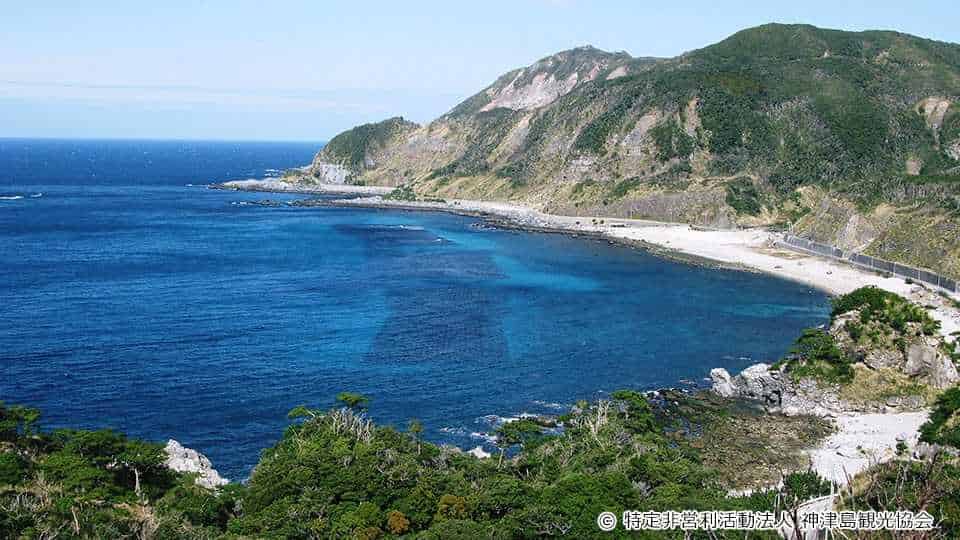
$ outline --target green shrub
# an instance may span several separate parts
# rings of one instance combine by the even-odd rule
[[[402,185],[396,188],[388,194],[384,196],[384,199],[409,202],[417,201],[417,195],[410,186]]]
[[[657,158],[661,161],[667,161],[674,158],[679,158],[686,159],[693,151],[695,141],[682,128],[675,120],[671,118],[658,124],[651,129],[650,133],[657,146]]]
[[[852,311],[859,311],[861,323],[878,321],[900,332],[905,331],[907,323],[920,323],[922,332],[926,335],[933,335],[939,328],[939,322],[930,317],[924,308],[915,304],[896,294],[871,286],[866,286],[836,298],[833,302],[832,317]]]
[[[382,145],[398,134],[416,127],[414,123],[406,121],[401,117],[395,117],[380,122],[364,124],[338,134],[326,144],[320,154],[330,161],[348,166],[354,169],[358,169],[364,166],[368,150],[376,146]]]
[[[193,476],[188,476],[166,493],[157,503],[158,508],[161,513],[175,513],[195,525],[214,527],[220,529],[225,528],[230,518],[234,516],[240,486],[234,485],[223,488],[219,494],[197,485]]]
[[[0,453],[0,486],[7,485],[16,485],[22,481],[27,469],[24,460],[14,453],[5,451]]]
[[[790,354],[794,356],[786,361],[786,369],[796,378],[812,377],[817,380],[830,383],[848,383],[852,381],[854,373],[851,361],[839,348],[833,336],[829,333],[820,329],[806,329],[797,340]]]
[[[630,178],[616,183],[610,191],[609,194],[610,198],[615,199],[620,199],[627,195],[632,190],[641,185],[642,181],[638,178]]]
[[[739,178],[726,183],[726,203],[732,207],[738,214],[751,215],[758,215],[762,210],[762,206],[760,202],[760,193],[749,178]]]
[[[960,449],[960,387],[954,387],[944,392],[938,399],[928,421],[920,427],[921,440],[928,443],[945,445]]]
[[[858,487],[851,495],[841,499],[843,510],[897,511],[908,508],[916,512],[922,509],[935,517],[937,526],[932,538],[960,538],[960,471],[954,458],[941,454],[932,458],[920,461],[906,460],[896,460],[874,466],[859,478]]]

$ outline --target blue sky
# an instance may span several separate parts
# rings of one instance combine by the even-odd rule
[[[624,50],[635,56],[671,56],[718,41],[739,29],[769,22],[801,22],[841,29],[893,29],[938,40],[960,42],[955,1],[885,2],[881,1],[727,2],[696,1],[643,3],[634,1],[568,0],[349,2],[313,0],[232,0],[141,2],[107,0],[23,2],[3,0],[0,10],[0,137],[80,137],[281,140],[324,140],[354,124],[400,115],[422,122],[436,117],[504,72],[560,50],[586,44],[609,50]]]

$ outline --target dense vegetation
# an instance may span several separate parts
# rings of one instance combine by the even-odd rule
[[[762,210],[761,197],[759,192],[753,182],[748,178],[737,178],[727,183],[726,188],[726,202],[730,206],[739,214],[750,215],[758,215]]]
[[[922,427],[921,438],[925,442],[944,445],[960,450],[960,387],[956,387],[946,391],[938,398],[936,406],[931,414],[929,422]]]
[[[738,478],[759,461],[785,452],[775,446],[766,458],[755,451],[772,443],[743,428],[765,419],[743,413],[739,405],[672,392],[656,399],[634,391],[620,391],[594,404],[580,403],[559,421],[564,430],[546,429],[542,422],[528,419],[503,424],[498,431],[505,457],[478,459],[453,448],[422,442],[420,422],[412,421],[405,432],[375,425],[356,409],[368,403],[363,395],[343,393],[339,401],[354,405],[324,412],[300,407],[291,412],[292,423],[277,445],[265,451],[248,484],[227,486],[216,492],[194,485],[192,476],[174,474],[162,467],[162,449],[157,445],[129,439],[109,431],[56,431],[48,435],[33,429],[39,414],[30,408],[0,406],[0,537],[123,538],[448,538],[621,537],[625,532],[599,533],[595,518],[600,511],[708,509],[790,510],[801,501],[829,492],[830,485],[806,470],[788,475],[778,491],[760,491],[746,497],[728,496],[729,480]],[[905,462],[877,467],[843,497],[849,508],[925,508],[944,520],[945,530],[957,530],[960,495],[956,465],[942,455],[927,463]],[[747,460],[736,473],[714,469],[720,446],[732,446],[742,437]],[[941,436],[960,402],[952,390],[923,431]],[[684,537],[684,532],[648,532],[638,537]],[[744,538],[744,532],[729,532],[700,538]],[[749,534],[747,538],[777,538],[770,532]]]
[[[939,323],[930,317],[924,308],[913,303],[898,295],[873,286],[866,286],[858,289],[848,294],[840,296],[834,301],[832,315],[834,316],[853,311],[859,311],[859,325],[865,325],[875,321],[891,328],[899,332],[905,331],[908,323],[919,323],[924,335],[933,335],[939,327]]]
[[[538,424],[530,420],[507,423],[499,430],[504,449],[513,447],[519,452],[511,459],[477,459],[450,448],[420,443],[412,434],[374,425],[348,408],[326,412],[303,410],[304,422],[290,427],[281,442],[265,453],[249,483],[243,516],[230,523],[229,531],[243,535],[320,536],[373,538],[422,532],[424,538],[520,538],[541,536],[595,537],[597,513],[607,509],[747,508],[753,500],[730,499],[692,451],[667,442],[645,397],[635,392],[618,392],[612,400],[579,407],[564,419],[565,434],[548,436]]]
[[[40,415],[37,410],[16,406],[7,407],[0,403],[0,538],[87,538],[180,537],[217,533],[230,517],[234,507],[233,494],[240,486],[230,486],[218,495],[195,485],[192,477],[173,473],[164,466],[165,456],[162,445],[131,439],[109,430],[92,431],[60,430],[49,433],[38,432],[34,426]]]
[[[832,383],[851,383],[854,376],[853,364],[850,358],[839,348],[834,337],[829,333],[819,329],[806,329],[796,343],[786,364],[787,371],[797,379],[809,377],[822,381]]]
[[[956,458],[942,452],[927,459],[919,460],[898,459],[875,466],[862,475],[849,491],[843,492],[838,506],[843,509],[867,510],[881,508],[899,509],[912,508],[923,508],[937,519],[937,529],[926,533],[904,531],[897,535],[884,531],[862,532],[852,538],[931,538],[954,539],[960,537],[960,470]]]
[[[380,122],[364,124],[338,134],[325,145],[320,155],[324,161],[346,166],[355,172],[364,168],[370,153],[390,142],[396,136],[417,127],[416,124],[405,120],[401,117],[395,117]]]

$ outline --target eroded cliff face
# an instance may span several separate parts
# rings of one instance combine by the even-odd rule
[[[406,184],[423,196],[507,200],[565,214],[681,221],[721,228],[743,226],[786,226],[820,240],[956,275],[960,274],[956,228],[960,217],[960,47],[889,32],[846,33],[800,25],[769,25],[744,31],[720,43],[671,59],[641,59],[585,47],[562,52],[504,75],[433,122],[421,127],[399,119],[361,126],[337,136],[318,156],[311,170],[313,180],[392,186]],[[901,231],[924,230],[927,246],[908,252],[901,244]]]
[[[929,205],[896,206],[883,203],[869,209],[864,209],[849,201],[817,188],[804,188],[800,203],[805,214],[792,225],[791,232],[824,243],[913,266],[926,267],[947,275],[960,276],[960,224],[957,217]]]

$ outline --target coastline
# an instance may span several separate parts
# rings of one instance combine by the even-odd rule
[[[658,256],[715,267],[762,273],[801,283],[835,296],[845,294],[863,286],[874,286],[901,295],[920,305],[931,307],[930,314],[941,323],[941,332],[947,340],[954,340],[952,333],[960,331],[960,310],[949,304],[939,293],[897,277],[888,277],[836,261],[775,246],[780,235],[763,229],[715,230],[684,224],[648,220],[547,214],[526,206],[509,203],[460,199],[441,201],[402,201],[382,198],[394,188],[378,186],[358,186],[334,184],[301,185],[271,179],[225,182],[212,188],[245,191],[296,193],[308,195],[356,195],[352,198],[299,202],[297,206],[347,206],[393,210],[438,211],[479,218],[496,227],[563,234],[599,239],[645,249]]]
[[[284,181],[278,178],[271,178],[267,179],[256,179],[238,180],[209,185],[210,188],[238,191],[305,194],[310,195],[330,194],[345,195],[385,195],[391,192],[393,188],[378,186],[356,186],[344,184],[320,184],[305,186]]]
[[[941,323],[940,333],[949,341],[957,338],[951,334],[960,330],[960,311],[935,292],[897,277],[886,277],[829,259],[776,247],[778,234],[761,229],[739,230],[712,230],[684,224],[631,219],[565,216],[544,213],[529,207],[508,203],[459,199],[440,201],[402,201],[382,198],[393,188],[333,185],[298,186],[283,182],[250,180],[214,186],[220,189],[290,193],[356,195],[352,198],[297,201],[296,206],[332,206],[414,211],[438,211],[479,218],[494,227],[540,232],[557,233],[607,241],[643,249],[665,258],[712,267],[763,273],[802,283],[832,295],[846,294],[858,288],[871,285],[903,296],[920,305],[927,306],[931,315]],[[855,474],[874,464],[894,458],[897,442],[903,440],[915,446],[919,427],[926,419],[928,411],[904,413],[847,413],[830,417],[838,431],[807,450],[813,468],[822,476],[843,485]]]

